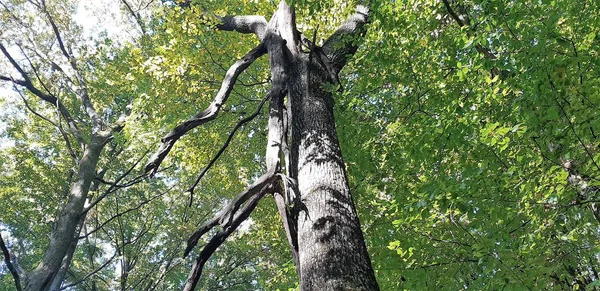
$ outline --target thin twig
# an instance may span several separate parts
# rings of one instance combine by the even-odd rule
[[[90,277],[94,275],[99,272],[111,263],[113,259],[117,257],[118,252],[116,250],[112,257],[96,269],[79,280],[75,282],[60,288],[62,290],[78,285],[84,282]]]
[[[200,181],[207,172],[214,164],[219,158],[225,150],[229,145],[235,134],[240,127],[245,124],[252,120],[259,115],[261,110],[265,103],[271,96],[269,93],[261,102],[254,113],[246,117],[238,122],[232,130],[228,136],[227,140],[221,148],[199,175],[192,186],[186,191],[190,193],[189,207],[191,207],[193,202],[193,197],[194,191]]]

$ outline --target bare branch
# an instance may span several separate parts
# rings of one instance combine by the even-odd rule
[[[19,272],[18,272],[16,267],[13,265],[9,251],[1,235],[0,236],[0,249],[2,250],[4,258],[4,261],[12,276],[14,280],[16,289],[19,291],[23,290],[22,289],[20,281],[20,277]]]
[[[42,80],[37,68],[33,64],[30,57],[25,53],[25,51],[20,43],[15,44],[18,46],[21,52],[25,57],[35,76],[41,86],[48,94],[52,94],[52,92],[50,90]]]
[[[362,36],[365,32],[365,26],[368,22],[369,7],[362,5],[357,5],[356,12],[343,22],[337,30],[324,42],[322,49],[332,66],[336,75],[343,68],[350,58],[357,51],[359,44],[357,37]]]
[[[449,3],[448,0],[442,0],[447,11],[450,15],[457,23],[460,27],[466,26],[470,26],[470,22],[468,18],[462,19],[460,17],[452,8]],[[497,56],[490,51],[489,49],[485,48],[480,44],[476,44],[476,50],[487,58],[492,60],[496,60]]]
[[[252,33],[257,35],[259,39],[263,39],[267,22],[263,16],[255,15],[229,16],[212,16],[208,15],[208,12],[204,12],[201,16],[201,19],[205,19],[216,18],[217,21],[216,28],[220,30],[227,31],[235,31],[241,33]],[[189,8],[192,4],[192,0],[187,0],[185,1],[181,1],[177,4],[183,8]]]
[[[203,124],[216,118],[220,109],[229,96],[234,86],[239,75],[247,68],[258,58],[266,53],[265,45],[262,43],[249,52],[241,59],[234,63],[229,69],[224,78],[220,89],[215,98],[209,107],[192,118],[180,124],[169,133],[161,139],[162,143],[159,149],[150,159],[145,168],[145,172],[151,172],[152,175],[156,173],[160,165],[178,139],[189,131]]]
[[[42,10],[47,17],[52,29],[54,33],[60,49],[63,55],[74,65],[74,60],[70,53],[67,50],[65,46],[57,26],[53,18],[50,14],[46,7],[45,2],[42,2],[43,6]]]
[[[126,214],[139,209],[145,205],[162,196],[166,194],[172,190],[175,186],[171,186],[171,187],[164,191],[140,203],[134,207],[128,209],[122,212],[116,214],[108,219],[102,223],[97,227],[83,235],[77,237],[77,239],[81,239],[85,238],[101,229],[109,223],[115,219],[116,219]]]
[[[225,150],[229,145],[235,134],[238,129],[243,125],[254,119],[257,115],[258,116],[262,108],[265,103],[271,96],[269,93],[262,101],[254,113],[246,117],[238,122],[232,130],[229,135],[225,143],[213,158],[208,164],[202,171],[197,178],[195,182],[187,191],[190,192],[190,197],[189,206],[191,206],[193,202],[193,196],[195,188],[203,177],[219,158]],[[284,95],[287,93],[281,93]]]
[[[442,0],[444,4],[445,7],[450,15],[457,23],[460,27],[462,27],[466,25],[460,18],[452,8],[449,3],[448,0]]]
[[[99,272],[107,266],[113,261],[113,259],[117,257],[118,252],[116,250],[112,257],[96,269],[79,280],[73,283],[67,285],[60,288],[60,290],[64,290],[73,287],[82,283],[89,278]]]
[[[15,90],[22,100],[27,109],[33,114],[38,117],[56,127],[58,127],[58,125],[46,117],[42,115],[36,111],[30,106],[28,101],[27,100],[23,95],[21,91],[16,88],[16,85],[13,85],[13,89]]]
[[[188,255],[191,250],[195,247],[202,235],[203,235],[220,223],[224,229],[231,225],[237,211],[241,205],[249,199],[258,195],[263,191],[265,187],[270,186],[279,176],[273,171],[264,174],[245,190],[241,193],[226,206],[212,219],[199,228],[197,231],[192,234],[188,240],[187,246],[184,252],[184,257]]]
[[[127,10],[134,19],[135,19],[141,30],[144,35],[146,34],[145,25],[140,16],[139,12],[134,11],[130,5],[126,0],[121,0],[121,1],[125,6]]]
[[[219,22],[216,26],[217,29],[225,31],[235,31],[241,33],[253,33],[257,35],[259,39],[263,39],[265,33],[265,29],[267,24],[266,20],[263,16],[253,15],[247,15],[243,16],[232,16],[216,17]]]
[[[271,193],[275,191],[275,186],[277,175],[272,174],[268,177],[269,173],[264,175],[261,183],[255,187],[253,192],[255,192],[250,199],[235,217],[231,221],[231,222],[220,231],[216,233],[208,243],[204,247],[194,263],[186,284],[183,290],[194,290],[201,276],[204,265],[216,250],[227,238],[231,233],[237,229],[242,222],[246,220],[257,205],[261,198],[268,193]],[[191,237],[188,241],[188,248],[186,248],[186,256],[190,249],[191,251],[190,244]],[[197,238],[194,244],[194,246],[197,242]]]

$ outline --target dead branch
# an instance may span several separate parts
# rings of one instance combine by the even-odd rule
[[[217,29],[225,31],[235,31],[241,33],[252,33],[257,35],[259,39],[263,39],[267,22],[263,16],[255,15],[227,16],[208,15],[210,13],[205,11],[200,17],[207,20],[216,19],[217,22],[215,26]],[[193,4],[191,0],[186,0],[184,1],[179,1],[178,5],[183,8],[189,8]]]
[[[254,113],[246,117],[238,122],[232,130],[229,135],[225,143],[204,169],[202,171],[197,178],[195,182],[186,192],[190,192],[190,197],[189,206],[191,206],[193,202],[193,196],[195,188],[203,177],[219,158],[225,150],[229,145],[235,134],[238,129],[243,125],[254,119],[260,112],[266,101],[271,98],[271,93],[263,99]],[[283,92],[279,93],[284,95],[287,93]]]
[[[360,4],[356,6],[356,12],[343,22],[339,27],[325,42],[322,47],[322,49],[327,58],[330,62],[335,74],[339,73],[348,61],[351,56],[357,51],[359,43],[355,40],[357,36],[366,33],[365,26],[368,22],[369,8],[366,6]]]
[[[261,198],[268,193],[271,193],[275,191],[278,175],[272,174],[268,177],[269,173],[264,175],[261,183],[252,189],[258,190],[235,216],[228,225],[214,235],[210,241],[205,245],[194,263],[186,284],[183,290],[194,290],[201,276],[204,265],[216,250],[227,238],[231,233],[237,229],[242,222],[246,220],[257,205]],[[188,249],[186,249],[186,256],[189,252],[189,240],[188,242]],[[260,189],[256,188],[260,185]]]
[[[448,0],[442,0],[445,7],[449,15],[456,21],[460,28],[461,27],[466,26],[470,26],[470,21],[467,16],[464,20],[460,18],[460,17],[449,4]],[[476,50],[487,58],[492,60],[496,60],[497,56],[488,49],[483,47],[481,44],[476,44]]]
[[[265,45],[262,43],[249,52],[241,59],[234,63],[227,72],[220,89],[215,98],[209,107],[192,118],[178,125],[174,129],[161,139],[162,143],[159,149],[150,159],[145,168],[145,172],[155,175],[161,163],[168,154],[178,139],[189,131],[203,124],[216,118],[220,109],[229,96],[234,86],[239,75],[257,59],[266,53]]]
[[[252,197],[265,194],[261,194],[265,187],[272,185],[279,176],[273,170],[264,174],[250,186],[246,190],[242,192],[226,206],[212,219],[199,228],[197,231],[192,234],[188,240],[186,248],[184,252],[184,257],[188,255],[191,250],[197,245],[198,241],[200,237],[219,224],[225,229],[232,224],[237,211],[242,204]]]

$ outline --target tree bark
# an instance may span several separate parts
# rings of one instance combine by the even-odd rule
[[[92,134],[90,140],[78,165],[78,170],[76,178],[70,188],[69,199],[63,208],[55,224],[50,236],[50,243],[46,250],[43,258],[36,269],[29,274],[24,290],[29,291],[34,291],[47,290],[59,272],[64,259],[67,254],[72,242],[76,239],[76,232],[91,183],[95,176],[96,166],[101,152],[106,143],[107,137],[100,134]]]
[[[332,93],[324,89],[327,83],[334,84],[330,70],[324,65],[328,60],[318,61],[319,56],[312,50],[306,53],[301,50],[295,27],[295,19],[293,11],[282,1],[279,8],[278,32],[286,42],[286,50],[287,60],[279,60],[285,62],[288,92],[291,103],[291,174],[298,182],[299,198],[294,203],[297,210],[297,216],[292,218],[297,226],[297,235],[300,285],[302,291],[315,290],[379,290],[367,251],[356,210],[350,194],[345,167],[337,136],[333,111],[334,103]]]

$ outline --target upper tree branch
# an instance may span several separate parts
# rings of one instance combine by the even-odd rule
[[[84,78],[81,74],[78,68],[76,60],[72,53],[65,46],[59,30],[54,19],[47,9],[45,2],[46,1],[42,1],[43,8],[42,9],[48,20],[51,26],[62,53],[69,62],[71,66],[78,81],[80,89],[77,95],[80,98],[89,117],[92,119],[93,123],[94,130],[100,130],[102,122],[100,117],[94,107],[89,96],[87,88],[87,83]]]
[[[227,72],[220,89],[215,98],[209,107],[192,118],[180,124],[165,136],[161,139],[162,143],[159,149],[150,159],[145,168],[146,172],[156,173],[160,165],[178,139],[189,131],[196,127],[216,118],[220,109],[229,96],[239,75],[247,68],[258,58],[266,53],[265,45],[261,43],[242,58],[232,65]]]
[[[83,139],[74,121],[66,107],[60,101],[60,100],[53,95],[49,93],[45,93],[36,87],[33,83],[29,76],[25,71],[16,61],[10,54],[4,46],[0,42],[0,50],[9,61],[13,67],[17,70],[23,79],[15,79],[11,77],[5,76],[0,76],[0,80],[9,81],[13,82],[13,83],[24,87],[39,98],[49,103],[57,108],[62,116],[63,116],[69,125],[69,127],[76,138],[80,143],[84,143]]]
[[[5,244],[5,243],[1,235],[0,236],[0,249],[2,250],[5,262],[7,267],[11,273],[15,282],[15,286],[18,291],[21,291],[22,289],[20,281],[20,277],[19,273],[13,263],[12,263],[9,251]]]
[[[188,190],[190,193],[190,197],[189,206],[191,206],[193,202],[193,194],[196,187],[207,172],[214,164],[219,158],[225,150],[229,145],[235,134],[240,127],[252,120],[259,115],[262,108],[265,103],[271,96],[270,94],[263,99],[254,113],[244,118],[237,123],[228,136],[227,140],[221,148],[213,158],[202,171],[197,178],[194,183]]]
[[[263,39],[267,23],[266,19],[262,16],[258,15],[227,16],[219,16],[209,15],[209,12],[204,12],[200,17],[204,19],[212,17],[216,18],[217,23],[216,26],[217,29],[227,31],[234,31],[242,33],[252,33],[257,35],[260,40]],[[193,4],[191,0],[184,0],[186,1],[181,1],[177,4],[183,8],[189,8]]]
[[[130,5],[126,0],[121,0],[121,1],[125,6],[127,10],[136,21],[139,26],[141,30],[144,35],[146,34],[145,25],[139,13],[139,12],[134,11]]]
[[[73,58],[66,48],[63,41],[57,26],[53,18],[47,9],[47,8],[44,0],[43,5],[43,11],[46,15],[53,31],[54,33],[60,49],[63,55],[70,61],[74,61]]]
[[[336,75],[341,70],[358,49],[359,43],[357,39],[365,33],[365,26],[368,22],[369,7],[362,5],[357,5],[356,12],[343,22],[340,26],[325,42],[322,48],[323,51],[328,58]]]

